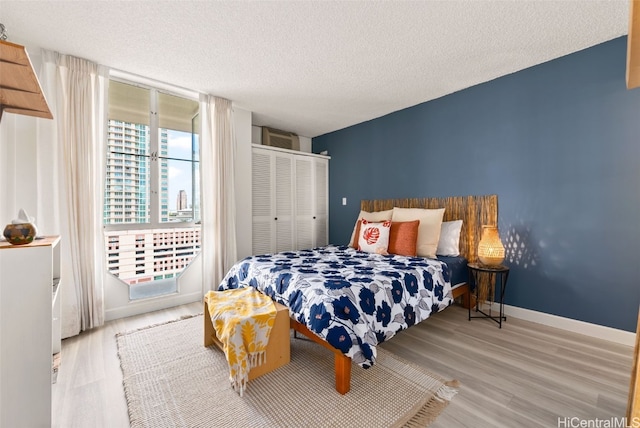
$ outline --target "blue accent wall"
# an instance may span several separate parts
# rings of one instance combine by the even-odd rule
[[[625,84],[626,36],[462,91],[312,139],[313,152],[328,150],[330,157],[330,243],[347,243],[359,211],[359,200],[368,199],[493,194],[499,195],[499,230],[507,251],[506,263],[512,268],[506,294],[506,304],[629,331],[635,331],[640,297],[640,89],[627,90]],[[347,197],[348,205],[342,206],[342,197]]]

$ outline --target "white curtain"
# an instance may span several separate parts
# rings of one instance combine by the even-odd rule
[[[200,156],[202,233],[201,252],[203,271],[203,292],[216,288],[228,270],[237,260],[235,216],[235,143],[234,139],[232,103],[228,100],[204,94],[200,98],[201,130]]]
[[[68,337],[81,331],[102,325],[104,321],[104,242],[102,220],[105,169],[106,99],[108,88],[108,69],[83,59],[43,50],[43,70],[41,77],[42,84],[54,117],[53,121],[38,120],[38,145],[43,145],[38,151],[38,164],[46,167],[38,176],[38,212],[42,213],[37,224],[49,234],[56,233],[62,236],[61,256],[63,260],[61,313],[63,337]]]

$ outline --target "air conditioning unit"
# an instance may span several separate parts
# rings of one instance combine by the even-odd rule
[[[292,150],[300,150],[299,138],[297,134],[291,132],[283,131],[266,127],[262,127],[262,145],[270,146]]]

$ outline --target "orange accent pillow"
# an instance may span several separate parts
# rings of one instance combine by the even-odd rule
[[[388,251],[389,254],[393,254],[407,256],[417,256],[417,243],[420,220],[413,220],[415,221],[399,222],[392,222],[391,224]]]

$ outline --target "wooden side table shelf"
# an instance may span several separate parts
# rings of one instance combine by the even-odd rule
[[[475,291],[476,302],[475,307],[475,312],[483,315],[472,316],[471,303],[469,306],[469,321],[473,318],[483,318],[490,319],[496,322],[502,328],[502,320],[506,321],[506,317],[504,314],[504,298],[509,272],[509,267],[502,265],[495,267],[486,266],[479,263],[468,263],[470,285]],[[488,313],[484,312],[480,307],[479,295],[479,279],[483,276],[489,276],[491,299]],[[499,286],[499,317],[494,316],[492,312],[492,304],[495,298],[495,289]]]

